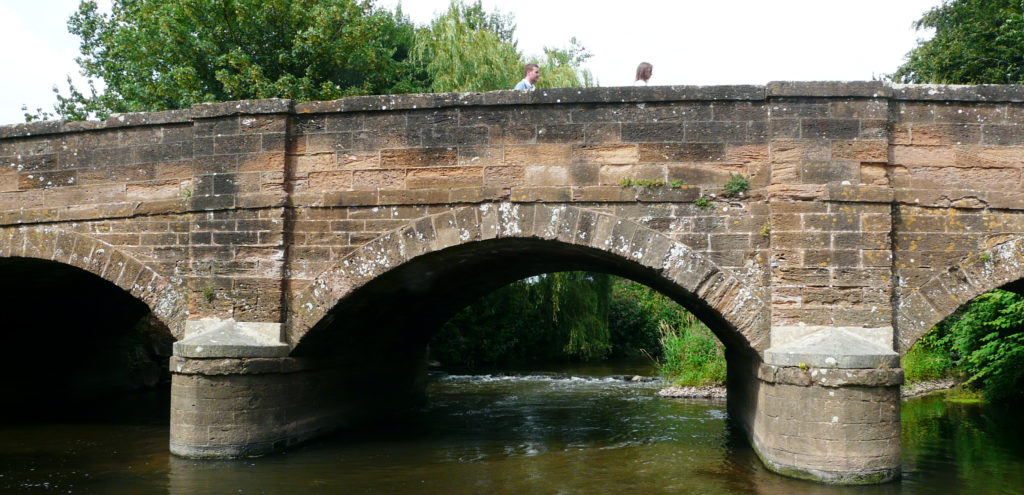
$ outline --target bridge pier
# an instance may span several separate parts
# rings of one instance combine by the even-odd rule
[[[898,478],[900,471],[900,386],[904,380],[897,353],[844,329],[832,327],[818,330],[794,342],[769,349],[756,371],[757,394],[752,423],[745,424],[754,450],[769,469],[788,476],[838,484],[869,484],[886,482]]]
[[[404,412],[422,400],[425,389],[426,364],[422,353],[400,351],[374,352],[364,348],[341,355],[300,358],[288,356],[289,348],[282,344],[261,338],[254,329],[276,330],[277,324],[207,320],[194,323],[199,332],[176,343],[170,365],[172,374],[171,399],[170,449],[173,454],[193,458],[229,458],[270,454],[348,426]]]

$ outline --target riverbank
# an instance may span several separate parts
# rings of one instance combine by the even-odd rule
[[[711,385],[700,387],[668,387],[662,389],[656,394],[661,397],[676,398],[715,399],[723,399],[727,397],[726,387],[721,385]],[[916,382],[904,385],[901,389],[901,398],[905,400],[922,396],[937,392],[952,389],[958,384],[954,379],[948,378],[939,380]]]
[[[924,396],[933,393],[952,389],[956,387],[957,383],[953,378],[946,378],[945,379],[915,382],[907,384],[901,387],[901,397],[903,400]]]

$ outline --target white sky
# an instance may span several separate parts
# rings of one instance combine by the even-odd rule
[[[638,62],[646,61],[655,65],[651,84],[760,84],[780,80],[866,80],[894,71],[919,38],[928,34],[914,32],[910,24],[942,0],[638,0],[607,2],[588,0],[482,0],[486,10],[514,14],[519,48],[526,55],[541,55],[543,46],[563,47],[573,35],[594,55],[586,64],[602,86],[630,85]],[[68,74],[83,86],[74,59],[78,54],[78,39],[67,33],[66,20],[75,11],[80,0],[0,0],[0,65],[0,124],[23,122],[22,104],[51,111],[55,99],[51,88],[56,84],[65,92]],[[425,24],[448,6],[448,0],[403,0],[402,9],[416,24]],[[377,5],[392,8],[398,0],[377,0]],[[101,8],[109,10],[110,0],[98,0]]]

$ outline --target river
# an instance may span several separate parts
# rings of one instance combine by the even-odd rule
[[[0,424],[0,493],[217,494],[374,493],[502,494],[688,493],[743,494],[1024,494],[1024,427],[1015,412],[977,405],[946,402],[938,395],[903,403],[903,477],[899,482],[867,487],[833,487],[784,478],[764,469],[728,417],[724,401],[667,399],[655,396],[662,383],[636,383],[606,376],[637,371],[593,367],[549,373],[489,374],[437,374],[429,386],[429,404],[401,422],[333,436],[278,455],[229,461],[196,461],[171,457],[167,450],[167,390],[102,403],[98,409],[71,411],[74,421],[59,419],[67,412]]]

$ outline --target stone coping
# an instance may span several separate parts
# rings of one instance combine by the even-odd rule
[[[211,319],[186,321],[185,338],[173,344],[173,356],[192,358],[263,358],[286,357],[290,352],[290,347],[280,341],[280,323],[240,322],[232,320]]]
[[[769,98],[821,97],[826,98],[886,98],[898,100],[927,100],[989,102],[1024,102],[1024,85],[910,85],[888,84],[877,81],[777,81],[761,85],[612,87],[539,89],[531,92],[503,90],[480,93],[446,93],[356,96],[330,101],[295,102],[287,99],[242,100],[229,102],[197,104],[188,109],[154,112],[114,114],[104,121],[39,121],[16,124],[0,125],[0,139],[72,132],[114,129],[122,127],[183,124],[199,119],[239,115],[274,114],[302,114],[430,109],[471,106],[517,105],[579,103],[632,103],[678,101],[763,101]]]
[[[764,352],[764,363],[783,367],[814,368],[862,369],[883,368],[900,368],[899,355],[894,351],[878,342],[874,335],[857,335],[851,328],[837,327],[813,327],[813,332],[782,342],[775,342],[775,329],[773,329],[773,346]]]

